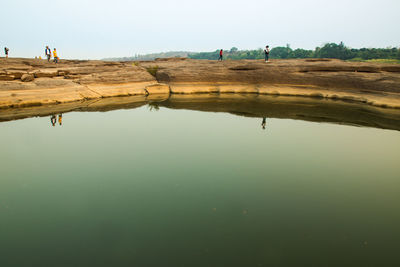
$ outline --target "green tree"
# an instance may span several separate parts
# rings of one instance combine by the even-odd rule
[[[270,54],[271,58],[282,59],[290,58],[289,57],[290,53],[291,55],[292,49],[290,47],[286,46],[287,47],[275,47],[271,49]]]
[[[354,57],[354,56],[351,50],[346,47],[343,42],[340,42],[340,44],[332,43],[325,44],[322,48],[317,47],[314,53],[314,56],[318,58],[328,58],[349,59]]]
[[[292,51],[290,55],[290,58],[309,58],[313,56],[313,51],[311,50],[300,49],[296,49]]]
[[[313,50],[298,49],[292,50],[289,44],[285,46],[271,48],[270,58],[280,59],[295,58],[309,58],[313,57],[320,58],[336,58],[345,60],[354,58],[366,60],[373,59],[400,59],[400,48],[371,48],[351,49],[345,46],[343,42],[338,43],[340,44],[332,43],[328,43],[321,47],[317,47]],[[230,50],[225,51],[224,58],[233,60],[248,59],[262,59],[264,56],[263,49],[260,48],[256,50],[240,50],[233,46]],[[198,59],[218,60],[219,49],[212,52],[208,52],[192,53],[188,55],[189,58]]]

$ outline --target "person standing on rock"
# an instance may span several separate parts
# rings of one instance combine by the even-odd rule
[[[269,56],[270,50],[268,44],[264,50],[265,56],[265,62],[269,62]]]
[[[8,56],[9,48],[5,47],[4,49],[6,58],[8,58]]]
[[[223,58],[223,49],[220,49],[219,56],[219,60],[221,60],[222,62]]]
[[[56,48],[54,48],[53,53],[54,62],[57,63],[58,63],[58,58],[59,60],[57,53]]]
[[[51,51],[49,47],[47,46],[46,45],[45,54],[46,55],[48,62],[49,62],[51,58]]]

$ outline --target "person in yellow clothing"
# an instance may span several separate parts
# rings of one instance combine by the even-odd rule
[[[56,50],[56,48],[54,48],[53,53],[54,62],[57,63],[58,63],[58,58],[59,60]]]

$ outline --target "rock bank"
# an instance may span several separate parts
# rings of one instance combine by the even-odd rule
[[[348,100],[381,107],[400,108],[400,65],[348,62],[332,59],[273,60],[267,64],[262,60],[217,61],[176,58],[137,62],[119,62],[72,60],[62,60],[57,64],[38,59],[0,58],[0,108],[11,108],[55,104],[117,96],[152,95],[162,94],[235,93],[265,95],[287,95]]]
[[[136,66],[133,62],[116,62],[94,61],[68,60],[62,60],[57,64],[45,60],[33,59],[17,59],[13,58],[3,59],[0,59],[0,108],[9,108],[55,104],[117,96],[145,95],[151,93],[156,94],[160,93],[165,94],[169,94],[169,87],[158,82],[145,68]]]
[[[160,59],[153,62],[141,62],[141,65],[147,67],[154,66],[158,68],[156,75],[158,81],[169,84],[171,93],[180,94],[207,93],[248,93],[278,95],[307,96],[325,98],[339,99],[355,101],[383,107],[400,108],[400,64],[376,64],[356,62],[347,62],[335,59],[308,59],[286,60],[273,60],[267,63],[262,60],[219,61],[180,59]]]

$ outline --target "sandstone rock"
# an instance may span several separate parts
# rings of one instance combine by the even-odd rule
[[[166,84],[159,83],[157,84],[151,85],[146,87],[146,92],[149,94],[168,94],[170,93],[170,89],[168,85]]]
[[[29,82],[34,80],[34,75],[32,74],[23,74],[21,78],[21,81],[25,82]]]
[[[67,70],[63,70],[65,69],[61,70],[58,70],[57,73],[58,76],[64,76],[69,74],[70,72]]]
[[[23,74],[26,74],[26,71],[18,70],[8,70],[7,73],[7,75],[11,75],[15,77],[14,79],[19,79],[21,78]]]
[[[58,74],[56,70],[41,70],[39,71],[34,73],[35,78],[42,78],[46,77],[50,78],[58,76]]]
[[[251,93],[259,95],[266,94],[321,96],[325,98],[351,99],[373,105],[384,105],[400,108],[400,66],[392,64],[384,64],[353,62],[349,62],[333,59],[320,59],[272,60],[267,64],[262,60],[235,60],[219,62],[215,60],[200,60],[173,58],[147,62],[141,61],[139,67],[131,62],[109,62],[94,60],[64,60],[58,65],[31,59],[8,58],[7,60],[0,58],[0,102],[3,100],[1,94],[8,96],[15,90],[19,90],[20,103],[11,98],[8,106],[16,107],[22,103],[28,104],[39,102],[46,104],[52,101],[56,103],[94,98],[129,95],[143,95],[147,93],[161,95],[171,93],[185,94],[208,93]],[[158,66],[154,77],[146,69]],[[35,77],[41,78],[29,83],[21,83],[20,78],[24,81],[31,80]]]
[[[11,75],[0,75],[0,81],[10,81],[15,79],[15,76]]]
[[[210,91],[209,86],[213,84],[231,84],[232,86],[251,85],[256,89],[261,86],[277,88],[280,93],[285,94],[286,88],[291,88],[289,93],[301,92],[302,88],[316,89],[320,90],[342,90],[362,94],[360,90],[374,92],[392,92],[400,95],[400,76],[397,72],[400,67],[393,64],[389,65],[357,62],[347,62],[335,59],[280,60],[273,60],[267,64],[261,60],[236,60],[219,62],[210,60],[173,60],[157,61],[158,70],[156,74],[157,81],[170,84],[173,93],[181,83],[185,87],[185,91],[198,92]],[[141,62],[142,67],[146,68],[154,66],[154,62]],[[198,88],[191,90],[190,85]],[[247,89],[242,93],[246,93]]]
[[[171,78],[170,78],[168,73],[163,71],[157,71],[155,75],[156,75],[156,79],[161,82],[166,82],[166,83],[170,82]]]
[[[80,75],[75,75],[68,74],[64,75],[65,80],[66,79],[69,79],[76,80],[82,76]]]
[[[189,58],[181,57],[172,57],[168,58],[156,58],[155,61],[166,61],[173,62],[186,60]]]
[[[390,66],[385,66],[381,68],[383,70],[381,71],[393,72],[400,73],[400,66],[394,65]]]

